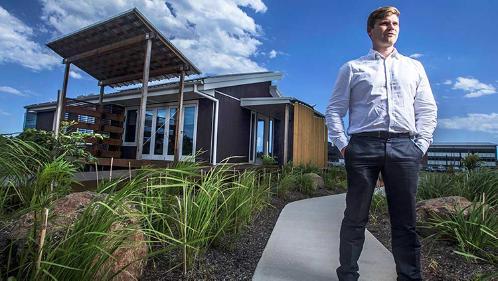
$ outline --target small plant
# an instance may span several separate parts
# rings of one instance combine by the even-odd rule
[[[327,189],[336,191],[337,193],[341,193],[346,191],[347,189],[347,175],[345,169],[342,167],[331,167],[326,170],[325,169],[322,175],[324,180],[325,186]]]
[[[378,193],[374,193],[373,195],[371,204],[370,209],[370,218],[371,222],[375,224],[378,223],[378,219],[383,215],[387,213],[387,202],[386,197],[382,194]]]
[[[305,174],[300,174],[302,175],[297,176],[297,182],[296,182],[298,190],[299,191],[304,194],[310,196],[312,195],[315,190],[314,189],[314,185],[313,180],[309,175]]]
[[[295,190],[298,183],[298,180],[296,175],[292,174],[288,174],[284,176],[283,177],[279,183],[277,189],[277,196],[281,198],[286,198],[287,195],[289,191],[291,191]]]
[[[262,160],[263,165],[273,165],[277,164],[277,162],[275,158],[269,155],[263,155]]]

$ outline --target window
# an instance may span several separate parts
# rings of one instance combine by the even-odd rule
[[[194,147],[194,139],[195,117],[195,107],[191,106],[189,106],[184,108],[184,116],[183,121],[184,119],[183,130],[182,156],[183,155],[193,155],[194,153],[193,149]]]
[[[25,116],[24,129],[31,128],[36,128],[36,122],[37,114],[34,112],[26,112]]]
[[[137,110],[135,109],[133,110],[128,110],[127,112],[125,128],[125,137],[124,142],[128,142],[132,143],[135,142],[136,129],[137,117]]]

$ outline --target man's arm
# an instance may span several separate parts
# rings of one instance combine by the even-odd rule
[[[342,153],[344,153],[344,149],[348,143],[342,118],[345,116],[349,108],[350,94],[350,84],[352,75],[351,66],[348,64],[344,64],[340,69],[337,79],[330,98],[329,103],[326,109],[326,120],[328,128],[329,137]]]
[[[419,69],[420,81],[417,88],[414,104],[415,120],[417,133],[415,141],[418,147],[425,153],[428,149],[433,139],[433,133],[436,127],[437,121],[437,108],[427,76],[422,64],[418,63]]]

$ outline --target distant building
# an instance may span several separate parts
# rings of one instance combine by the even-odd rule
[[[484,142],[464,142],[460,143],[435,143],[431,145],[424,159],[424,165],[427,169],[444,170],[450,167],[457,169],[461,169],[463,167],[461,160],[470,154],[475,154],[479,156],[481,163],[480,162],[481,167],[496,168],[497,157],[496,144]]]

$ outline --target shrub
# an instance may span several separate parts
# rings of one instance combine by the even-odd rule
[[[273,157],[269,155],[263,155],[262,160],[262,164],[265,165],[273,165],[277,164],[277,162],[274,157]]]
[[[438,230],[437,238],[442,239],[447,239],[458,244],[459,250],[455,252],[469,258],[478,259],[493,263],[498,263],[498,258],[497,254],[498,248],[498,240],[497,236],[498,230],[498,215],[496,211],[487,204],[484,196],[482,201],[456,213],[446,218],[442,217],[437,217],[428,224]],[[468,212],[467,216],[464,211]]]
[[[326,189],[334,190],[337,192],[345,192],[347,188],[347,175],[345,169],[342,167],[331,167],[329,168],[322,173]]]
[[[487,198],[487,203],[493,206],[497,206],[498,200],[498,172],[496,171],[484,169],[480,169],[467,173],[464,179],[464,183],[462,187],[462,195],[468,199],[475,202],[480,200],[483,195]]]
[[[305,174],[302,174],[297,176],[297,181],[296,183],[298,191],[306,195],[311,196],[315,190],[314,191],[313,180],[309,175]]]
[[[456,196],[461,194],[462,185],[464,176],[463,174],[458,174],[436,173],[422,173],[419,180],[417,195],[418,200],[425,200],[433,198],[443,197],[450,196]]]
[[[288,192],[294,190],[295,190],[296,187],[298,183],[298,179],[296,175],[292,174],[288,174],[284,176],[283,176],[281,180],[278,185],[277,192],[277,196],[281,198],[286,198]]]

